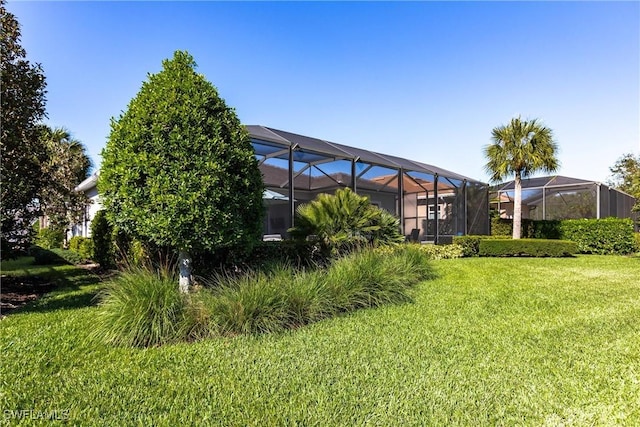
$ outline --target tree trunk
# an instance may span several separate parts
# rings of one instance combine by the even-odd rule
[[[513,230],[512,239],[521,239],[521,233],[522,211],[521,207],[522,201],[522,193],[521,174],[518,170],[515,175],[514,186],[514,199],[513,222]]]
[[[191,270],[192,272],[191,266],[192,260],[190,254],[184,250],[180,250],[179,253],[178,263],[179,271],[179,289],[181,293],[188,293],[191,285]]]

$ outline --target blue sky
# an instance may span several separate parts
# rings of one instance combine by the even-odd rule
[[[198,70],[213,83],[244,124],[259,124],[433,164],[487,182],[482,147],[490,142],[491,129],[517,116],[540,119],[553,130],[560,149],[561,175],[605,181],[614,162],[625,152],[640,153],[640,2],[327,2],[307,3],[277,2],[8,2],[7,9],[15,14],[22,27],[22,44],[30,61],[42,63],[48,83],[48,124],[65,127],[85,145],[97,166],[110,131],[110,120],[123,112],[148,75],[160,71],[162,61],[178,49],[190,51],[199,65]]]

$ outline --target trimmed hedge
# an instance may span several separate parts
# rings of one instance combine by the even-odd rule
[[[580,253],[597,254],[629,254],[636,251],[636,245],[634,235],[634,228],[632,219],[607,218],[605,219],[588,219],[566,220],[562,221],[560,226],[562,238],[576,242]]]
[[[578,243],[578,249],[579,253],[600,254],[629,254],[637,250],[634,238],[634,231],[632,219],[610,218],[601,219],[579,219],[535,221],[527,219],[522,219],[522,238],[551,239],[557,239],[570,240]],[[492,218],[492,236],[512,236],[512,219]]]
[[[504,236],[470,235],[466,235],[462,236],[453,236],[453,244],[458,245],[462,247],[462,251],[463,257],[467,257],[478,256],[479,250],[479,244],[481,240],[492,239],[509,239],[511,236]]]
[[[571,241],[563,240],[539,239],[481,239],[479,243],[479,255],[491,257],[518,256],[547,257],[562,257],[571,256],[577,253],[577,244]]]

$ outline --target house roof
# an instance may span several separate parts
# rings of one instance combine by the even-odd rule
[[[538,177],[522,179],[522,190],[528,189],[528,190],[545,188],[553,186],[575,186],[595,184],[599,182],[557,175],[552,176]],[[514,190],[515,186],[515,180],[506,182],[491,187],[491,191],[503,191]]]
[[[384,154],[333,142],[258,125],[247,125],[247,129],[250,133],[256,154],[267,157],[274,157],[284,159],[288,158],[288,149],[293,148],[294,161],[310,163],[318,162],[328,159],[343,160],[354,160],[369,164],[382,166],[394,169],[402,168],[406,171],[418,172],[432,175],[437,174],[441,176],[456,180],[479,183],[481,182],[454,172],[431,165],[391,155]],[[286,153],[282,149],[287,149]]]
[[[99,175],[99,171],[97,171],[80,183],[74,190],[78,192],[83,191],[87,191],[97,186],[97,182]]]

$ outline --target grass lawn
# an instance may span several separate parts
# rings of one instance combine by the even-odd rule
[[[31,419],[58,416],[78,425],[400,425],[640,425],[640,257],[581,256],[561,259],[497,259],[477,258],[434,261],[437,278],[419,285],[413,303],[361,311],[280,334],[226,338],[147,349],[113,348],[89,339],[96,308],[90,302],[99,286],[96,277],[72,267],[33,267],[3,263],[3,274],[36,272],[71,277],[65,288],[0,321],[0,406],[4,423],[29,425],[51,421]]]

